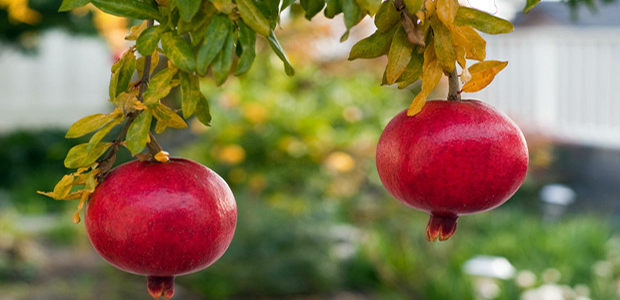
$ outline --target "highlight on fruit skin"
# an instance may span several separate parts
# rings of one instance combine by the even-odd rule
[[[154,299],[162,297],[169,299],[174,295],[174,277],[202,270],[216,261],[224,254],[232,240],[236,226],[237,214],[237,206],[232,192],[224,180],[212,170],[193,161],[177,158],[171,158],[166,164],[153,161],[132,161],[119,166],[112,170],[97,187],[86,205],[84,222],[91,244],[101,257],[118,269],[147,277],[147,290]]]
[[[520,129],[508,116],[489,105],[476,100],[448,101],[442,100],[427,101],[420,113],[408,117],[405,110],[395,116],[388,124],[382,133],[377,146],[376,163],[379,176],[383,184],[390,194],[403,203],[431,215],[427,226],[426,237],[428,241],[445,241],[455,233],[458,216],[490,210],[506,202],[518,189],[525,179],[528,162],[528,151],[525,139]]]

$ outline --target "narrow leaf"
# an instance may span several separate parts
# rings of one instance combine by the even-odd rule
[[[456,17],[458,9],[459,9],[460,5],[457,0],[437,0],[436,9],[436,14],[438,18],[447,28],[451,29],[454,25],[454,21]]]
[[[199,11],[201,3],[201,1],[197,0],[176,0],[176,5],[179,12],[179,17],[180,15],[181,19],[187,22],[191,21],[192,17]]]
[[[159,25],[155,25],[157,26],[152,26],[145,29],[136,40],[136,48],[140,54],[144,56],[152,54],[157,46],[161,38],[161,34]]]
[[[285,71],[285,73],[289,76],[294,76],[295,72],[294,69],[288,60],[278,40],[273,31],[269,31],[271,32],[267,38],[270,45],[275,54],[280,58],[284,65]]]
[[[300,0],[300,4],[305,11],[306,13],[305,15],[306,19],[310,20],[324,8],[326,4],[324,0]]]
[[[188,42],[174,32],[168,32],[163,35],[161,40],[163,49],[170,60],[175,66],[184,71],[191,73],[196,69],[196,60],[193,52]]]
[[[117,71],[118,73],[118,77],[115,90],[116,92],[115,97],[121,93],[127,91],[131,82],[131,80],[136,70],[136,57],[134,51],[126,51],[121,59],[122,63],[120,67]]]
[[[229,34],[227,40],[224,45],[222,49],[215,59],[212,65],[212,70],[214,74],[216,79],[216,83],[218,86],[224,83],[228,77],[229,74],[232,67],[234,51],[234,38],[233,34]]]
[[[454,70],[456,62],[456,52],[453,44],[451,31],[435,16],[432,16],[430,20],[434,35],[434,41],[435,51],[438,61],[444,72],[449,74]]]
[[[235,68],[234,75],[239,76],[247,72],[250,68],[255,60],[256,54],[255,46],[256,42],[256,33],[250,28],[241,20],[238,22],[239,28],[239,35],[238,42],[241,46],[242,52],[238,60]]]
[[[540,0],[527,0],[526,5],[524,9],[523,13],[527,13],[539,3],[542,1]]]
[[[68,11],[84,6],[89,3],[90,3],[90,0],[63,0],[60,7],[58,11],[60,12],[64,12]]]
[[[98,8],[103,11],[110,14],[123,17],[146,20],[147,19],[159,19],[161,16],[154,1],[123,0],[92,0],[91,2]]]
[[[87,143],[80,144],[70,149],[64,161],[65,167],[70,168],[75,168],[84,167],[88,166],[92,164],[102,155],[103,155],[112,144],[113,143],[107,143],[101,142],[94,146],[89,152],[89,144]]]
[[[485,59],[486,55],[486,42],[472,27],[468,26],[459,26],[454,28],[452,32],[452,39],[455,47],[463,47],[466,52],[466,58],[481,61]]]
[[[113,116],[106,114],[94,114],[82,118],[73,124],[69,129],[65,137],[68,138],[76,138],[84,135],[96,130],[113,119]]]
[[[144,111],[136,118],[130,126],[127,133],[125,146],[129,149],[131,153],[135,155],[143,150],[149,140],[149,132],[152,120],[152,114],[148,111]]]
[[[402,89],[410,85],[420,79],[420,75],[422,74],[424,61],[424,57],[423,53],[417,53],[414,48],[411,59],[408,64],[405,70],[397,80],[398,89]]]
[[[114,127],[122,123],[124,119],[123,117],[122,119],[122,114],[119,114],[121,115],[108,123],[99,130],[90,138],[89,143],[89,147],[88,151],[91,151]]]
[[[181,103],[183,118],[187,119],[193,114],[196,108],[199,99],[196,97],[195,92],[196,88],[200,93],[199,86],[199,78],[190,74],[184,72],[180,72],[179,75],[181,90]]]
[[[229,18],[221,14],[216,14],[212,19],[207,28],[206,35],[202,44],[197,53],[197,72],[202,75],[206,74],[208,67],[213,61],[217,55],[221,50],[226,42],[229,34],[231,34],[232,28],[232,23]]]
[[[398,27],[392,41],[388,55],[388,61],[386,69],[386,76],[387,84],[394,84],[404,71],[410,61],[413,49],[413,45],[408,41],[407,34],[402,27]]]
[[[408,116],[412,116],[420,112],[428,96],[436,87],[442,77],[443,71],[436,57],[434,44],[432,41],[424,51],[424,59],[423,72],[421,76],[422,83],[421,90],[414,99],[407,113]]]
[[[400,22],[400,12],[397,11],[394,5],[394,0],[389,0],[381,3],[378,11],[374,19],[374,23],[379,33],[383,33],[391,30],[394,26]]]
[[[65,199],[70,192],[71,189],[75,180],[75,175],[73,174],[68,174],[63,176],[61,180],[55,185],[53,192],[53,198],[57,200]]]
[[[344,16],[346,29],[350,29],[357,24],[362,20],[364,16],[358,4],[355,0],[340,0],[342,9]]]
[[[326,0],[326,7],[324,11],[324,15],[328,18],[332,19],[336,15],[342,13],[342,11],[341,0]]]
[[[270,26],[269,21],[258,8],[254,4],[253,0],[237,0],[237,5],[241,16],[245,23],[251,28],[258,33],[264,36],[269,36],[271,30]]]
[[[392,41],[394,34],[399,27],[393,26],[392,29],[386,32],[381,32],[378,30],[367,38],[361,40],[352,47],[348,60],[352,60],[360,58],[364,58],[366,59],[380,57],[380,56],[388,54]]]
[[[187,128],[187,124],[185,122],[176,112],[160,102],[156,107],[151,110],[151,112],[156,119],[158,120],[156,130],[156,133],[161,133],[165,127],[168,127],[180,129]],[[160,122],[164,127],[158,132],[157,127],[160,127]]]
[[[473,27],[480,31],[490,34],[508,33],[514,31],[514,26],[508,21],[494,16],[479,10],[467,7],[459,7],[454,23],[458,26],[466,26],[468,25]]]
[[[210,112],[209,104],[206,98],[202,93],[200,93],[199,98],[199,100],[197,104],[196,110],[194,114],[198,120],[202,123],[207,126],[211,126],[210,123],[212,118]]]
[[[169,67],[158,72],[151,80],[143,96],[143,104],[149,107],[153,107],[159,100],[168,95],[171,89],[179,83],[172,82],[172,79],[179,69]]]
[[[507,66],[508,62],[496,61],[484,61],[475,64],[468,68],[468,70],[471,75],[471,79],[462,86],[462,91],[471,93],[480,91],[491,83],[497,74]]]

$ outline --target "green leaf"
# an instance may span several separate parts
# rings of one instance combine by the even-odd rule
[[[114,97],[118,96],[121,93],[127,91],[131,82],[131,80],[136,70],[136,57],[134,51],[126,51],[124,55],[123,55],[121,59],[122,63],[119,69],[117,70],[118,74],[118,79],[116,83],[116,87],[115,89],[116,93]]]
[[[305,15],[306,19],[310,20],[324,8],[326,4],[324,0],[300,0],[300,4],[305,11],[306,13]]]
[[[155,19],[157,20],[161,18],[157,5],[154,1],[123,0],[92,0],[91,2],[98,8],[103,11],[110,14],[123,17],[146,20],[147,19]]]
[[[453,44],[451,31],[442,23],[436,15],[430,18],[432,29],[433,27],[435,52],[437,56],[438,61],[444,72],[448,74],[452,72],[456,66],[456,52]]]
[[[239,28],[239,37],[238,42],[241,46],[242,52],[237,62],[235,70],[233,75],[239,76],[247,72],[251,67],[256,56],[255,43],[256,45],[256,33],[250,28],[241,20],[238,22]]]
[[[118,114],[115,118],[100,129],[91,137],[88,143],[89,143],[89,147],[88,151],[91,151],[114,127],[120,124],[124,121],[123,115],[122,114]]]
[[[376,15],[375,14],[374,23],[379,33],[383,33],[390,30],[397,24],[401,21],[400,16],[400,12],[397,11],[392,0],[382,2]]]
[[[193,72],[196,68],[196,60],[193,52],[188,42],[173,32],[167,32],[163,34],[161,41],[163,49],[167,56],[174,65],[180,69],[189,73]]]
[[[67,138],[76,138],[84,135],[96,130],[113,119],[113,116],[106,114],[94,114],[82,118],[70,126],[69,130],[65,136]]]
[[[399,27],[393,26],[392,29],[387,32],[380,32],[378,30],[370,36],[366,38],[361,40],[352,47],[348,60],[352,60],[360,58],[364,58],[366,59],[379,57],[388,53],[391,45],[393,36],[395,32]]]
[[[324,11],[324,15],[328,18],[333,18],[337,15],[342,12],[341,0],[326,0],[326,7]]]
[[[372,16],[376,14],[378,10],[380,5],[382,2],[374,0],[356,0],[357,3],[360,8],[364,14],[368,14]]]
[[[157,120],[155,131],[157,134],[161,133],[168,127],[180,129],[187,128],[187,124],[185,122],[176,112],[160,102],[158,105],[150,111]]]
[[[460,26],[464,26],[469,25],[482,32],[493,34],[508,33],[514,31],[514,26],[508,21],[494,16],[479,10],[467,7],[459,7],[455,20],[455,25]]]
[[[294,76],[295,72],[294,69],[288,60],[278,40],[273,31],[272,30],[267,38],[270,45],[275,54],[280,58],[284,65],[285,71],[285,73],[289,76]]]
[[[129,127],[126,137],[126,141],[125,145],[130,151],[134,155],[142,151],[146,145],[149,139],[149,132],[152,120],[152,114],[148,111],[144,111],[138,115],[138,116],[132,123]]]
[[[386,69],[386,76],[387,84],[394,84],[404,71],[406,68],[412,56],[413,46],[409,41],[407,37],[407,34],[403,27],[398,27],[398,28],[394,35],[388,54],[388,61]]]
[[[202,75],[206,74],[208,67],[213,61],[219,52],[220,52],[227,40],[228,36],[232,34],[232,27],[233,25],[229,18],[221,14],[217,14],[212,19],[207,29],[206,35],[203,43],[198,50],[197,57],[197,72]]]
[[[422,6],[424,2],[424,0],[403,0],[404,3],[407,8],[407,9],[411,14],[415,14],[418,11],[422,9]]]
[[[60,7],[58,11],[61,12],[69,11],[86,5],[86,4],[90,3],[90,0],[63,0]]]
[[[192,115],[196,109],[197,104],[199,100],[199,94],[201,94],[199,84],[199,80],[198,76],[191,75],[184,72],[180,72],[179,74],[181,90],[181,104],[183,116],[186,119]]]
[[[112,144],[113,143],[107,143],[101,142],[96,145],[89,151],[87,150],[90,148],[88,143],[79,144],[70,149],[65,159],[64,163],[66,168],[77,168],[89,166],[95,162],[101,155],[103,155]]]
[[[179,83],[171,80],[178,71],[178,68],[169,67],[159,72],[151,79],[146,90],[143,95],[143,104],[149,107],[154,107],[158,102],[161,99],[169,94],[171,89]]]
[[[229,74],[232,67],[234,51],[234,34],[229,34],[224,46],[213,62],[212,66],[212,70],[214,74],[216,79],[216,83],[218,86],[224,83],[228,77]]]
[[[160,25],[155,25],[157,26],[152,26],[145,29],[140,35],[136,41],[136,48],[141,55],[146,56],[152,54],[155,50],[161,38]]]
[[[198,12],[200,8],[201,2],[200,0],[176,0],[176,5],[180,15],[181,19],[188,22],[191,21],[192,17]]]
[[[523,13],[527,13],[539,3],[542,1],[540,0],[527,0],[526,5],[524,9]]]
[[[420,79],[420,75],[422,74],[423,69],[424,57],[424,53],[416,53],[414,49],[414,52],[405,70],[397,80],[398,88],[402,89],[410,85]]]
[[[340,0],[340,1],[344,16],[346,28],[350,29],[357,24],[362,20],[364,16],[362,13],[361,9],[358,4],[355,0]]]
[[[201,92],[199,98],[197,105],[196,110],[194,114],[200,122],[207,126],[211,126],[210,123],[212,118],[210,112],[209,104],[206,98]]]
[[[256,6],[252,0],[237,0],[237,6],[239,10],[241,17],[246,24],[256,32],[264,36],[269,36],[271,30],[269,21],[263,14]]]
[[[225,14],[230,14],[234,8],[234,4],[232,0],[210,0],[213,4],[217,10]]]

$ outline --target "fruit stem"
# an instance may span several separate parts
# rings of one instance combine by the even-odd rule
[[[426,236],[427,241],[436,241],[438,237],[440,241],[444,241],[450,238],[454,233],[456,229],[458,216],[453,216],[437,215],[431,214],[427,227]]]
[[[170,299],[174,294],[174,276],[147,276],[147,288],[150,295],[155,299],[160,299],[158,298],[163,297],[166,299]]]
[[[459,78],[456,66],[455,66],[454,70],[450,73],[449,78],[449,90],[447,99],[450,101],[461,101],[460,88]]]

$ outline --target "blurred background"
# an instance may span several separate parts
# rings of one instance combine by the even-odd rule
[[[232,77],[221,88],[205,77],[201,87],[210,102],[213,119],[210,129],[191,119],[189,130],[166,131],[159,140],[167,151],[207,165],[226,178],[237,198],[239,214],[236,235],[226,255],[206,270],[177,278],[176,299],[234,299],[364,300],[368,299],[467,300],[495,299],[550,300],[620,299],[620,121],[620,102],[616,101],[620,46],[620,3],[590,0],[542,3],[525,16],[520,12],[526,1],[470,0],[466,3],[513,21],[515,33],[487,37],[487,58],[511,62],[489,87],[474,96],[505,111],[522,127],[529,144],[531,165],[524,185],[510,201],[494,211],[462,217],[456,235],[444,243],[425,242],[426,214],[406,207],[388,195],[377,176],[373,152],[382,129],[395,114],[408,106],[417,90],[380,86],[385,59],[347,62],[350,46],[374,30],[371,19],[354,28],[347,43],[337,42],[345,29],[340,18],[329,20],[319,17],[308,23],[294,6],[286,12],[278,35],[298,74],[289,79],[280,62],[260,39],[259,56],[250,72],[241,78]],[[110,66],[129,45],[122,40],[130,23],[86,8],[70,13],[56,13],[60,0],[0,0],[0,291],[0,300],[69,299],[149,299],[143,277],[127,274],[107,265],[91,248],[82,225],[70,221],[77,203],[57,201],[36,194],[36,190],[49,191],[67,171],[62,163],[69,148],[86,140],[63,138],[70,124],[88,114],[112,111],[107,100]],[[445,93],[446,83],[441,84],[435,95]],[[177,91],[165,101],[179,101]],[[119,162],[131,159],[126,152]]]

